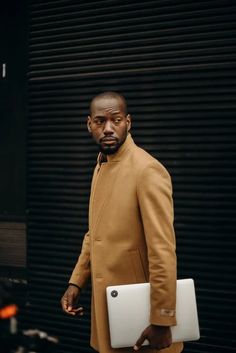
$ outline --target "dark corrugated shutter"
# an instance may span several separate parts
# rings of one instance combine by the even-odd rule
[[[179,267],[179,277],[194,277],[196,283],[202,339],[186,345],[186,352],[233,352],[235,348],[234,336],[235,296],[234,224],[235,200],[235,65],[236,1],[208,0],[195,2],[190,0],[128,1],[107,0],[95,1],[71,1],[67,0],[31,1],[29,8],[30,21],[29,70],[29,96],[28,205],[29,210],[28,233],[29,303],[29,313],[21,314],[26,325],[34,325],[60,337],[61,342],[59,352],[89,352],[89,288],[83,293],[82,302],[87,308],[87,315],[82,319],[69,319],[60,312],[59,301],[79,251],[83,235],[87,228],[87,209],[91,176],[96,154],[96,149],[88,136],[85,124],[89,101],[93,95],[104,90],[114,90],[122,92],[128,99],[129,109],[133,116],[133,135],[137,143],[152,153],[168,168],[173,178]]]

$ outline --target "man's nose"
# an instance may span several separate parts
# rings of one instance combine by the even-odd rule
[[[104,126],[104,128],[103,133],[106,134],[110,134],[114,132],[113,127],[113,125],[111,121],[107,120]]]

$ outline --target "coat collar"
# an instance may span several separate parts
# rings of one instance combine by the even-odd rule
[[[97,159],[97,162],[100,164],[104,162],[115,162],[120,161],[123,156],[123,155],[127,149],[128,149],[131,144],[134,144],[134,142],[129,132],[125,141],[121,146],[117,152],[111,155],[105,155],[100,152]]]

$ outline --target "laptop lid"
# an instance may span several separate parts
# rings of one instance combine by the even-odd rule
[[[150,283],[140,283],[137,284],[110,286],[106,289],[111,346],[115,348],[130,347],[134,345],[144,329],[150,325],[149,319],[150,313]],[[197,340],[200,338],[198,318],[194,282],[192,279],[183,279],[177,281],[176,304],[176,312],[177,326],[172,326],[171,329],[173,342],[180,342]],[[143,343],[145,345],[149,344],[147,340]]]

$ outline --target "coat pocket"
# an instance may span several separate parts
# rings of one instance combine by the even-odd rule
[[[131,249],[133,250],[129,250],[129,253],[131,261],[132,268],[134,273],[136,282],[139,283],[146,282],[147,280],[144,269],[140,253],[138,249]]]

